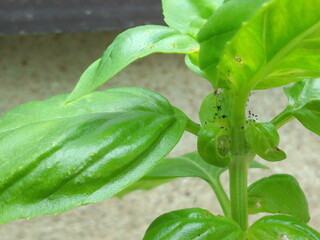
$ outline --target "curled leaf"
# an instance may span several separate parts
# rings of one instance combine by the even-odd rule
[[[214,126],[208,125],[203,126],[198,134],[198,141],[197,143],[199,155],[208,163],[218,167],[224,167],[228,166],[231,161],[231,156],[230,149],[231,141],[230,136],[225,134],[223,130]]]
[[[279,143],[279,135],[275,127],[272,123],[250,123],[246,130],[245,136],[251,148],[261,157],[266,160],[271,161],[280,161],[286,159],[286,154],[278,147]]]

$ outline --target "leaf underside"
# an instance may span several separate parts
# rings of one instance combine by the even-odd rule
[[[155,167],[142,178],[134,184],[120,192],[117,196],[122,197],[127,194],[133,191],[140,190],[149,190],[158,186],[169,182],[177,178],[188,177],[200,178],[208,183],[213,187],[214,187],[216,183],[220,181],[220,175],[226,171],[227,171],[227,168],[216,167],[204,161],[197,152],[193,152],[178,157],[172,158],[168,158],[161,160]],[[252,168],[267,169],[267,167],[261,164],[254,160],[249,167]]]
[[[183,33],[189,34],[195,37],[200,29],[204,24],[211,16],[214,12],[223,2],[223,0],[162,0],[163,8],[164,19],[167,24],[171,27]],[[179,9],[179,11],[176,10]]]
[[[307,79],[297,83],[290,87],[284,88],[284,91],[288,98],[288,107],[284,110],[284,114],[290,114],[296,118],[308,129],[316,134],[320,135],[320,78],[316,79]]]

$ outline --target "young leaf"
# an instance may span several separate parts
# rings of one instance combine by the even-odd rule
[[[154,92],[138,88],[119,88],[105,91],[92,93],[69,104],[65,104],[66,95],[60,95],[44,101],[25,104],[18,107],[9,112],[0,119],[0,224],[21,218],[30,218],[46,214],[57,214],[78,206],[101,201],[118,193],[141,178],[155,165],[169,153],[179,140],[184,130],[187,121],[184,116],[172,106],[165,98]]]
[[[306,78],[316,78],[320,76],[320,20],[319,16],[320,8],[320,0],[298,0],[294,1],[290,0],[273,0],[268,2],[246,23],[241,28],[224,50],[218,69],[217,81],[221,85],[236,89],[267,89],[282,86],[292,82],[300,81]]]
[[[225,132],[218,127],[209,125],[204,125],[201,129],[198,134],[198,139],[197,143],[198,151],[201,157],[208,163],[215,166],[224,168],[230,164],[232,158],[230,151],[230,137],[224,133]]]
[[[260,219],[251,226],[248,231],[246,237],[250,240],[276,240],[274,239],[281,240],[305,240],[303,239],[310,240],[320,240],[320,234],[312,228],[292,217],[283,215],[275,215],[273,216],[267,216]]]
[[[199,30],[206,22],[210,18],[214,12],[223,2],[223,0],[162,0],[164,19],[167,24],[171,27],[176,29],[183,33],[189,34],[195,37]]]
[[[199,115],[200,121],[202,125],[208,125],[212,124],[222,129],[223,129],[224,132],[228,132],[229,126],[229,122],[228,118],[230,115],[230,109],[226,102],[226,97],[227,97],[225,92],[214,92],[216,93],[212,93],[208,94],[201,104]]]
[[[272,123],[252,123],[246,130],[245,136],[251,148],[261,157],[266,160],[271,161],[280,161],[286,159],[286,154],[282,150],[278,148],[279,142],[279,135],[275,127]]]
[[[198,35],[198,41],[200,44],[200,68],[205,72],[216,88],[224,87],[222,86],[226,84],[223,81],[218,83],[217,80],[217,66],[220,61],[221,56],[224,49],[228,43],[240,29],[244,22],[248,21],[253,15],[264,3],[270,0],[229,0],[222,5],[208,21],[200,31]]]
[[[67,99],[67,101],[71,101],[84,95],[92,91],[100,86],[111,78],[128,65],[138,59],[154,53],[191,53],[199,48],[198,43],[191,37],[171,28],[163,26],[149,25],[129,29],[117,36],[113,42],[104,53],[101,59],[91,64],[81,77],[76,87]]]
[[[250,185],[248,189],[249,207],[249,213],[253,214],[265,212],[270,213],[278,213],[287,214],[292,216],[298,219],[303,222],[309,222],[310,218],[307,200],[301,188],[296,180],[293,176],[285,174],[277,174],[269,177],[263,178]]]
[[[154,220],[147,230],[143,240],[158,240],[162,239],[171,240],[183,239],[187,240],[191,239],[204,240],[220,239],[239,240],[243,233],[239,226],[230,218],[221,216],[214,216],[209,211],[197,208],[193,208],[189,209],[184,209],[166,213]]]
[[[316,79],[307,79],[297,83],[290,87],[284,88],[284,91],[288,98],[288,105],[286,109],[278,116],[273,120],[273,123],[279,126],[283,125],[288,120],[293,117],[297,118],[306,128],[319,135],[320,135],[320,78]]]

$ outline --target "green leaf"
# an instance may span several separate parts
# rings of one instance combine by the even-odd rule
[[[226,134],[224,130],[217,127],[213,125],[207,125],[202,127],[198,134],[198,139],[197,143],[198,151],[201,157],[208,163],[218,167],[222,167],[222,168],[226,167],[230,164],[232,157],[230,151],[231,142],[231,138]]]
[[[199,30],[206,22],[212,15],[215,11],[223,2],[223,0],[162,0],[163,8],[163,13],[165,18],[165,22],[171,27],[176,29],[183,33],[189,34],[195,37]]]
[[[229,122],[230,112],[230,108],[227,104],[227,96],[226,92],[216,92],[218,91],[211,93],[208,95],[206,97],[203,101],[200,108],[199,115],[200,121],[202,125],[214,125],[224,130],[226,133],[229,132],[229,127],[230,129]]]
[[[219,178],[221,174],[227,170],[226,168],[219,168],[211,165],[205,162],[200,156],[197,152],[192,152],[179,157],[173,158],[164,159],[151,170],[144,178],[166,178],[189,177],[195,177],[200,178],[204,180],[209,183],[215,182]]]
[[[204,161],[197,152],[192,152],[179,157],[173,158],[169,158],[161,160],[156,166],[141,179],[137,182],[124,190],[116,196],[122,197],[128,193],[137,190],[149,190],[160,185],[168,182],[177,178],[184,177],[194,177],[202,179],[208,183],[211,187],[215,193],[219,201],[224,212],[228,215],[230,211],[229,201],[227,196],[224,191],[220,181],[220,175],[228,169],[216,167]],[[261,164],[256,161],[250,163],[250,168],[268,169],[267,167]]]
[[[184,177],[194,177],[202,179],[207,182],[213,187],[219,180],[220,175],[228,169],[226,168],[219,168],[209,164],[204,161],[197,152],[192,152],[179,157],[171,158],[167,158],[160,161],[156,166],[134,185],[130,186],[130,188],[121,193],[120,196],[122,196],[132,191],[137,190],[148,190],[155,187],[159,186],[161,184],[166,183],[174,179]],[[258,168],[260,166],[254,165]]]
[[[147,230],[143,240],[158,240],[162,239],[169,240],[176,240],[180,239],[187,240],[210,240],[214,239],[237,240],[241,237],[243,233],[239,226],[230,218],[221,216],[214,216],[209,211],[197,208],[192,208],[190,209],[184,209],[166,213],[154,220]]]
[[[164,178],[166,179],[158,179],[157,177],[153,178],[152,178],[145,177],[141,179],[123,190],[117,194],[115,196],[119,198],[123,198],[126,195],[132,192],[139,190],[147,191],[155,188],[159,186],[167,183],[175,179]]]
[[[289,83],[300,81],[306,78],[316,78],[320,76],[320,20],[319,16],[320,8],[320,0],[298,0],[294,1],[290,0],[272,0],[264,5],[247,23],[243,24],[241,28],[231,41],[227,45],[224,51],[217,69],[218,75],[216,75],[219,85],[226,86],[235,89],[265,89],[277,87],[285,85]]]
[[[286,109],[278,116],[273,120],[274,124],[283,125],[286,121],[292,117],[296,118],[308,129],[316,134],[320,135],[320,79],[304,80],[297,83],[290,87],[283,89],[288,98],[288,105]]]
[[[205,72],[200,69],[199,64],[199,53],[200,52],[196,51],[193,53],[189,54],[185,56],[185,62],[186,66],[190,69],[195,73],[201,77],[207,79],[208,77]]]
[[[264,169],[266,170],[270,168],[268,167],[267,166],[262,164],[259,162],[254,160],[254,162],[253,160],[250,164],[250,168],[257,169]]]
[[[316,231],[310,227],[305,224],[300,222],[294,218],[289,216],[279,215],[272,216],[267,216],[260,219],[256,222],[250,227],[246,236],[247,240],[308,240],[320,240],[320,234]]]
[[[198,41],[200,44],[200,67],[208,76],[217,89],[226,85],[225,80],[218,82],[217,75],[217,65],[219,64],[223,51],[230,41],[236,34],[243,25],[244,22],[248,21],[263,4],[270,0],[229,0],[220,7],[199,32],[198,37]]]
[[[171,28],[163,26],[151,25],[146,25],[129,29],[117,36],[113,42],[104,53],[101,59],[91,64],[81,77],[76,87],[67,99],[67,101],[71,101],[84,95],[92,91],[100,86],[111,78],[128,65],[138,59],[154,53],[182,53],[184,54],[191,53],[199,48],[198,43],[191,37]]]
[[[46,214],[57,214],[81,205],[99,202],[118,193],[137,181],[170,152],[179,140],[184,130],[187,120],[165,98],[154,92],[138,88],[118,88],[99,92],[95,92],[65,105],[66,95],[60,95],[44,101],[27,103],[16,108],[9,112],[0,119],[0,224],[21,218],[30,218]]]
[[[247,127],[245,135],[248,142],[251,148],[262,158],[269,161],[280,161],[286,159],[286,154],[282,150],[278,148],[279,142],[279,135],[275,127],[272,123],[255,123],[253,122]]]
[[[249,206],[249,213],[252,214],[267,212],[265,213],[278,213],[287,214],[292,216],[298,219],[303,222],[308,222],[310,218],[307,200],[302,190],[297,181],[293,176],[285,174],[276,174],[259,180],[249,186],[248,190]]]
[[[219,180],[220,175],[225,172],[228,168],[222,168],[216,167],[204,161],[197,152],[192,152],[179,157],[171,158],[167,158],[162,160],[149,172],[140,180],[145,181],[162,180],[165,184],[165,180],[169,181],[176,178],[187,177],[193,177],[202,179],[210,184],[212,184]],[[266,166],[256,161],[254,161],[250,164],[250,168],[265,169],[269,169]]]

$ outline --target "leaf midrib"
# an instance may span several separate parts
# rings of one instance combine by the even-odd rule
[[[168,116],[173,116],[173,114],[165,114],[157,112],[148,111],[144,111],[126,110],[128,111],[120,112],[96,112],[83,114],[71,116],[56,117],[51,119],[35,121],[36,122],[29,123],[25,125],[8,129],[3,131],[0,131],[0,135],[8,132],[17,130],[31,125],[43,123],[53,121],[70,119],[80,117],[85,117],[90,115],[103,114],[113,114],[116,116],[121,115],[119,114],[136,113],[149,113]]]
[[[202,173],[208,176],[208,179],[203,179],[209,182],[209,183],[213,183],[217,180],[213,177],[212,177],[210,173],[205,169],[201,166],[189,159],[185,157],[180,157],[183,159],[186,161],[187,161],[198,168]]]

